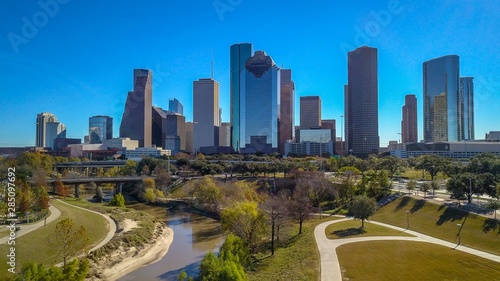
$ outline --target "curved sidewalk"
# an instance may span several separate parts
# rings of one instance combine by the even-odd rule
[[[75,208],[77,208],[90,212],[98,214],[105,218],[108,221],[109,225],[109,229],[107,234],[105,238],[99,242],[96,246],[89,250],[89,252],[91,252],[100,248],[110,241],[113,237],[116,232],[117,227],[115,222],[108,216],[110,215],[105,215],[101,213],[81,207],[70,204],[58,199],[56,199],[57,201]]]
[[[16,232],[16,236],[14,237],[18,238],[35,230],[39,228],[44,226],[44,225],[52,222],[58,218],[61,214],[61,212],[57,208],[52,205],[50,206],[49,207],[50,215],[45,219],[39,221],[39,222],[32,224],[21,224],[15,225],[21,228],[20,230]],[[7,236],[0,239],[0,244],[2,244],[7,243],[9,236]]]
[[[456,244],[413,231],[398,227],[374,221],[369,221],[372,223],[405,232],[417,236],[415,237],[393,236],[376,236],[356,238],[334,239],[329,239],[326,237],[325,230],[328,225],[348,220],[352,220],[352,218],[346,218],[344,219],[325,222],[320,224],[315,228],[314,233],[320,256],[321,280],[326,281],[342,280],[342,277],[340,265],[336,251],[336,248],[342,245],[355,242],[385,240],[397,240],[414,241],[432,243],[455,249],[500,263],[500,256],[491,254],[463,246],[456,247]]]

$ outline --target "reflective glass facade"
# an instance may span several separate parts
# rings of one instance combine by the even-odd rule
[[[240,81],[241,76],[245,71],[245,63],[252,55],[252,45],[249,43],[242,43],[238,44],[235,44],[230,47],[230,112],[231,134],[231,145],[235,151],[239,151],[240,146],[241,148],[245,145],[240,143],[241,121],[241,108],[243,105],[240,98],[243,85]]]
[[[424,108],[424,142],[451,141],[458,141],[462,139],[463,122],[461,118],[459,84],[459,57],[456,55],[450,55],[423,62],[423,86]]]
[[[462,102],[461,106],[461,110],[463,113],[463,135],[462,139],[469,140],[475,140],[474,127],[474,88],[473,77],[460,77],[460,94]]]
[[[183,106],[180,102],[180,101],[175,98],[173,99],[169,99],[169,111],[177,113],[181,115],[183,115]]]
[[[266,137],[266,141],[273,149],[277,149],[278,145],[278,127],[280,96],[280,70],[273,61],[271,57],[266,55],[264,51],[256,51],[254,55],[245,62],[245,69],[240,78],[240,82],[243,86],[240,95],[240,102],[243,106],[239,109],[241,118],[240,123],[240,147],[244,147],[246,143],[250,145],[251,137]]]
[[[94,116],[89,118],[89,143],[94,144],[102,143],[103,140],[112,139],[113,124],[113,119],[108,116]]]

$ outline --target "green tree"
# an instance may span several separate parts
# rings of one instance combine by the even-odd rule
[[[194,194],[196,198],[197,203],[202,205],[206,205],[209,210],[216,212],[218,211],[218,207],[221,196],[221,188],[218,186],[213,178],[209,176],[205,176],[200,182]]]
[[[31,261],[26,263],[22,266],[21,270],[14,280],[17,281],[65,281],[70,280],[79,281],[83,281],[87,275],[89,271],[89,265],[88,260],[84,259],[83,260],[75,259],[62,268],[54,266],[46,268],[41,264]]]
[[[146,188],[144,195],[144,199],[149,203],[153,203],[157,201],[157,198],[153,188]]]
[[[63,260],[63,266],[66,267],[70,258],[77,256],[81,254],[86,255],[86,248],[89,242],[89,239],[83,226],[77,227],[73,221],[73,220],[66,218],[57,223],[55,230],[49,241],[50,244],[55,251],[58,258]]]
[[[247,281],[248,279],[241,264],[240,264],[232,258],[226,259],[219,257],[219,258],[214,254],[210,252],[205,256],[201,262],[200,269],[199,280],[204,281]]]
[[[120,174],[127,176],[131,176],[136,175],[137,162],[136,162],[132,160],[127,160],[124,166],[120,168]]]
[[[424,198],[426,197],[427,193],[428,192],[429,192],[431,188],[431,184],[427,183],[429,182],[425,182],[421,185],[420,189],[423,193],[424,191]]]
[[[229,234],[221,247],[220,252],[220,258],[227,260],[228,259],[233,259],[244,267],[246,267],[250,265],[252,261],[251,259],[251,255],[249,246],[247,242],[230,232]]]
[[[496,220],[496,211],[500,209],[500,202],[497,198],[497,200],[489,200],[487,206],[487,208],[493,211],[494,215],[494,219]]]
[[[374,198],[369,198],[366,196],[355,196],[352,201],[349,209],[349,213],[352,214],[355,219],[360,219],[362,222],[361,230],[362,229],[364,228],[364,220],[368,219],[371,216],[375,213],[377,209],[377,204]]]
[[[125,207],[125,200],[122,194],[120,193],[116,193],[113,198],[110,200],[109,204],[112,206]]]
[[[232,205],[222,210],[221,215],[222,227],[224,231],[231,232],[248,242],[251,249],[254,250],[257,243],[265,236],[267,221],[264,211],[258,208],[257,202],[236,202]]]
[[[411,192],[417,188],[417,182],[415,180],[411,180],[407,182],[406,186],[408,190],[409,194],[407,195],[411,195]]]

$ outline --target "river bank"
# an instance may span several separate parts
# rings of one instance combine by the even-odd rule
[[[174,231],[170,228],[165,226],[165,224],[157,222],[155,225],[154,235],[150,242],[139,248],[133,247],[126,249],[121,246],[103,259],[96,262],[92,261],[90,265],[90,278],[87,278],[88,281],[104,280],[115,280],[131,272],[140,268],[157,262],[164,257],[173,241]],[[127,229],[126,225],[123,229]]]

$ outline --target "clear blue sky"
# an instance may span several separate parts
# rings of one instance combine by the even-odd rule
[[[347,81],[347,65],[345,48],[367,45],[378,48],[379,76],[379,127],[381,146],[399,138],[402,104],[407,93],[417,94],[419,110],[419,138],[422,139],[422,62],[450,53],[460,55],[460,75],[475,77],[475,114],[476,138],[480,139],[491,130],[500,130],[499,96],[500,92],[500,1],[491,0],[475,1],[398,1],[336,1],[190,0],[146,1],[101,1],[61,0],[56,10],[52,4],[49,14],[35,1],[2,0],[0,4],[0,117],[0,146],[26,146],[35,144],[35,121],[37,112],[53,112],[67,127],[67,137],[83,138],[88,132],[88,117],[95,115],[111,115],[114,119],[114,136],[117,136],[127,92],[132,89],[132,72],[134,68],[147,68],[153,70],[153,104],[167,109],[169,98],[176,98],[183,102],[186,120],[192,120],[192,81],[211,76],[211,59],[215,61],[215,79],[219,81],[223,122],[229,121],[229,46],[239,42],[252,42],[255,50],[265,50],[278,65],[291,68],[296,87],[296,119],[298,124],[298,96],[319,95],[322,99],[323,119],[339,119],[343,112],[343,86]],[[390,15],[377,23],[375,14],[383,10]],[[371,33],[362,38],[356,32],[371,27]],[[36,26],[36,30],[30,29],[25,20]],[[340,123],[336,126],[340,137]],[[57,0],[40,0],[45,3]]]

